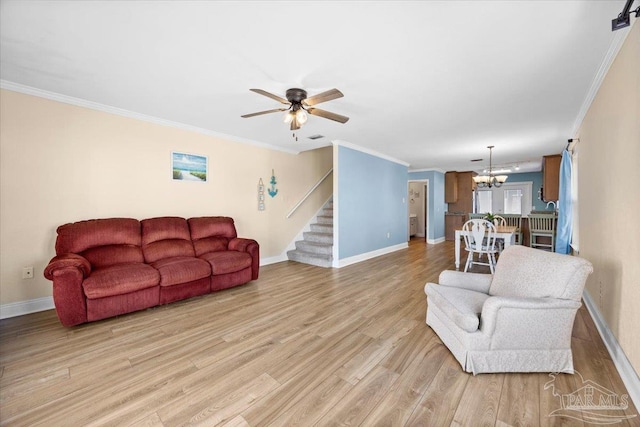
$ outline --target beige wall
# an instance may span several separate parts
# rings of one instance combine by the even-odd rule
[[[261,245],[261,259],[280,256],[292,240],[332,193],[332,180],[328,178],[290,220],[285,216],[293,206],[332,166],[332,151],[330,147],[294,155],[146,122],[9,91],[0,91],[0,305],[51,296],[51,283],[42,276],[45,265],[54,254],[56,227],[64,223],[93,218],[118,217],[148,218],[154,216],[183,216],[223,215],[234,217],[239,236],[255,238]],[[209,156],[209,182],[172,181],[170,164],[172,150]],[[260,177],[267,186],[273,168],[277,179],[278,195],[273,199],[266,194],[266,211],[257,211],[257,185]],[[21,279],[23,266],[34,266],[35,279]]]
[[[594,266],[594,272],[588,279],[587,290],[636,371],[640,372],[640,260],[640,231],[638,219],[640,212],[640,85],[640,25],[636,24],[632,29],[603,82],[579,130],[578,161],[580,255],[590,260]]]

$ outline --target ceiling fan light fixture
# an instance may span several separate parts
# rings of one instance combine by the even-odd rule
[[[350,118],[311,106],[345,96],[339,90],[335,89],[328,90],[308,98],[305,90],[297,88],[291,88],[286,91],[286,99],[261,89],[250,89],[251,91],[275,100],[283,104],[287,104],[289,108],[279,108],[243,115],[240,117],[247,118],[272,113],[286,111],[283,117],[284,123],[289,124],[290,130],[294,131],[299,129],[308,121],[308,115],[312,115],[335,121],[341,123],[346,123]]]
[[[307,122],[308,117],[306,113],[303,109],[298,109],[295,114],[296,119],[300,125],[301,125]]]

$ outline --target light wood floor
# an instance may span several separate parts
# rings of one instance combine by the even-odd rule
[[[0,321],[0,424],[32,426],[134,425],[147,426],[207,425],[252,426],[332,425],[427,426],[584,425],[581,420],[548,416],[560,406],[560,400],[543,387],[551,379],[548,374],[466,374],[425,322],[426,299],[422,288],[427,281],[436,281],[441,270],[453,268],[453,244],[425,245],[424,241],[412,241],[408,249],[340,269],[324,269],[288,261],[261,268],[260,279],[241,287],[74,328],[64,328],[50,311]],[[575,366],[582,376],[622,395],[627,392],[585,308],[579,309],[573,336]],[[560,375],[556,381],[556,391],[567,394],[581,387],[577,375]],[[620,425],[639,425],[637,417]],[[638,414],[631,401],[627,414]]]

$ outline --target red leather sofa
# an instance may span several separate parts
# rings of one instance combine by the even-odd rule
[[[56,254],[45,269],[44,276],[53,282],[53,297],[58,317],[63,325],[72,326],[176,301],[247,283],[258,278],[259,268],[259,245],[255,240],[237,237],[233,219],[228,217],[199,217],[187,219],[178,217],[159,217],[141,220],[126,218],[96,219],[62,225],[57,229]]]

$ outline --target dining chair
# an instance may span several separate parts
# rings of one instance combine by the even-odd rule
[[[508,225],[507,224],[505,218],[499,215],[494,215],[494,219],[493,222],[496,227],[500,226],[500,227]]]
[[[496,244],[496,228],[494,224],[484,219],[472,219],[463,224],[463,235],[465,243],[465,249],[468,253],[467,260],[465,264],[465,272],[467,272],[468,268],[475,264],[489,266],[491,273],[493,274],[496,262],[495,254],[497,253]],[[482,262],[480,259],[483,254],[487,255],[487,262]],[[473,259],[476,253],[478,256],[478,260]]]
[[[518,214],[503,214],[502,216],[505,220],[507,226],[516,226],[515,236],[516,240],[515,244],[522,245],[523,241],[523,236],[521,222],[522,224],[522,216]]]
[[[530,247],[537,248],[547,249],[554,253],[555,247],[555,238],[556,232],[555,228],[556,218],[555,212],[550,214],[532,214],[528,215],[530,235]],[[544,239],[543,242],[539,242],[540,237]]]

